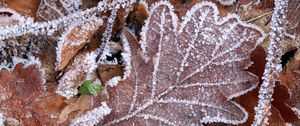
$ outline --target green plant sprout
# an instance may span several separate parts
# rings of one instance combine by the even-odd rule
[[[92,83],[94,82],[91,80],[86,80],[86,82],[85,80],[81,86],[80,85],[79,92],[80,94],[84,94],[91,95],[101,93],[103,91],[103,87],[99,84]]]

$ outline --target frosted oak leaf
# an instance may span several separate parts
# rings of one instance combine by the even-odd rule
[[[252,63],[249,58],[250,53],[264,38],[264,33],[256,26],[244,23],[235,15],[230,14],[224,18],[217,17],[219,13],[216,6],[209,2],[205,2],[194,5],[186,14],[181,24],[174,12],[173,7],[170,3],[165,1],[154,4],[150,11],[150,15],[143,29],[142,36],[142,40],[140,44],[142,52],[139,51],[139,45],[136,41],[133,35],[126,31],[123,32],[123,40],[128,41],[132,56],[131,66],[132,70],[129,76],[115,87],[108,87],[109,98],[107,102],[112,111],[102,122],[103,125],[183,125],[201,125],[201,123],[218,122],[237,124],[244,122],[247,118],[247,112],[239,105],[231,99],[241,95],[251,90],[257,86],[258,82],[258,78],[254,75],[243,70]]]

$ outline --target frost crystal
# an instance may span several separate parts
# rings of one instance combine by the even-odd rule
[[[109,39],[110,41],[111,35],[111,34],[114,22],[117,15],[117,11],[119,10],[115,9],[113,10],[112,10],[111,14],[108,20],[108,25],[106,29],[105,30],[104,35],[103,33],[102,43],[101,47],[98,50],[99,54],[101,54],[100,59],[101,60],[97,62],[100,62],[102,59],[102,61],[106,59],[106,56],[111,56],[109,51],[108,44],[107,46]]]
[[[131,60],[132,55],[130,49],[129,43],[127,39],[124,34],[128,34],[125,32],[124,32],[121,37],[123,44],[124,51],[123,51],[121,55],[122,55],[123,61],[123,65],[125,66],[124,71],[124,73],[123,80],[130,76],[132,67],[131,62],[132,58]],[[133,33],[131,32],[130,32],[131,34]]]
[[[119,76],[115,77],[114,77],[107,82],[107,86],[108,85],[112,87],[116,86],[118,83],[122,78]]]
[[[12,65],[12,58],[15,57],[25,58],[29,57],[33,55],[37,55],[39,53],[39,49],[36,47],[38,46],[36,42],[35,43],[33,39],[31,39],[31,36],[23,36],[21,37],[8,39],[4,40],[0,40],[0,63],[6,62],[8,66],[8,67]]]
[[[66,10],[71,13],[76,11],[80,10],[79,7],[82,3],[82,1],[80,0],[71,0],[73,1],[67,0],[60,0],[61,3]]]
[[[260,88],[259,93],[259,98],[258,105],[255,109],[256,114],[255,117],[254,121],[252,125],[255,126],[261,126],[268,125],[268,116],[271,115],[271,110],[270,112],[271,106],[272,96],[274,89],[275,85],[275,81],[277,81],[278,75],[281,71],[281,59],[283,44],[284,34],[283,36],[284,30],[284,23],[285,21],[288,1],[286,0],[275,0],[275,6],[272,17],[271,22],[270,43],[268,49],[267,64],[266,62],[265,70],[263,76],[263,82]]]
[[[141,36],[142,40],[139,44],[130,32],[123,32],[122,35],[128,41],[131,52],[131,70],[129,76],[114,87],[107,86],[107,90],[110,97],[107,102],[113,111],[103,121],[103,125],[200,125],[201,123],[218,122],[237,124],[244,122],[247,118],[247,112],[239,105],[233,101],[231,99],[239,96],[255,88],[258,83],[258,77],[243,70],[243,68],[248,67],[251,62],[249,58],[249,54],[256,46],[262,42],[265,36],[261,29],[256,26],[244,23],[235,14],[230,14],[224,18],[217,17],[219,13],[216,6],[209,2],[204,2],[193,6],[186,14],[181,24],[170,3],[166,1],[155,3],[150,10],[150,15],[143,28]],[[137,50],[142,49],[142,54]],[[146,63],[144,59],[148,59]]]
[[[89,111],[86,113],[75,119],[71,125],[72,126],[93,126],[99,123],[104,117],[104,116],[108,115],[111,111],[111,110],[108,106],[106,102],[102,102],[100,107],[92,109],[93,110]]]

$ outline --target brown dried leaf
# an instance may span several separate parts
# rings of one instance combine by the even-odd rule
[[[32,107],[33,109],[33,111],[38,118],[39,122],[44,125],[53,125],[57,124],[59,114],[63,109],[66,105],[64,96],[60,96],[54,92],[57,86],[56,84],[47,84],[47,89],[43,95],[42,97],[41,97],[33,103]]]
[[[47,21],[57,19],[64,16],[68,14],[68,13],[62,6],[59,0],[40,0],[40,4],[36,13],[37,21]]]
[[[73,102],[68,103],[68,104],[61,112],[58,119],[58,123],[62,123],[68,119],[68,115],[73,112],[75,111],[79,111],[79,113],[81,113],[92,108],[93,106],[93,96],[89,95],[81,95],[78,99]]]
[[[98,66],[98,73],[102,82],[106,82],[114,77],[119,76],[123,76],[124,69],[122,65],[117,65],[119,64],[113,65],[106,64],[102,64]]]
[[[291,108],[298,117],[300,120],[300,98],[299,100],[300,94],[300,74],[299,70],[289,70],[291,71],[286,71],[281,73],[279,77],[280,84],[286,86],[288,90],[289,94],[289,99],[288,99],[285,101],[287,105]]]
[[[96,59],[97,56],[95,52],[91,52],[81,51],[75,57],[72,63],[66,68],[66,72],[64,74],[59,80],[59,84],[56,92],[59,94],[68,98],[70,98],[77,94],[78,92],[77,87],[78,87],[86,80],[93,80],[94,76],[94,72],[97,68]]]
[[[0,104],[0,111],[5,114],[3,115],[6,117],[14,118],[23,123],[23,125],[32,125],[30,126],[40,125],[38,121],[36,120],[40,117],[35,116],[32,107],[32,103],[40,97],[44,90],[42,86],[43,82],[42,78],[42,74],[38,65],[36,64],[32,64],[28,66],[23,67],[25,66],[21,63],[18,63],[15,67],[12,72],[10,72],[6,69],[1,69],[0,72],[0,93],[1,97]]]
[[[298,0],[289,0],[288,6],[287,19],[288,23],[287,24],[287,32],[290,34],[295,35],[298,39],[297,38],[298,42],[300,38],[300,12],[299,14],[300,8],[300,1]]]
[[[12,25],[23,22],[28,19],[26,19],[26,18],[15,11],[9,8],[0,8],[0,26]]]
[[[31,42],[38,46],[37,47],[41,53],[36,54],[39,59],[41,62],[42,66],[45,71],[45,75],[44,78],[47,82],[51,82],[53,83],[57,81],[55,80],[58,73],[59,72],[55,71],[56,55],[56,42],[54,37],[52,35],[51,37],[44,35],[40,35],[38,36],[31,36]]]
[[[285,122],[294,123],[294,124],[298,122],[298,124],[300,124],[299,121],[300,121],[297,116],[289,106],[285,103],[288,98],[289,100],[290,96],[288,89],[285,85],[281,85],[278,81],[276,84],[275,90],[274,88],[273,99],[272,104],[275,108],[279,110],[280,114],[280,115]],[[273,114],[272,112],[272,114],[271,117]],[[271,120],[270,122],[272,122]]]
[[[97,30],[100,25],[102,25],[102,21],[98,20],[92,18],[92,19],[78,23],[72,24],[61,37],[59,43],[58,41],[57,58],[57,65],[56,70],[59,71],[63,70],[68,64],[80,49],[89,42],[89,40],[92,36]]]
[[[26,16],[31,17],[34,19],[36,16],[36,12],[38,9],[40,2],[40,0],[24,0],[26,1],[22,0],[5,0],[4,2],[7,6],[8,7]]]
[[[173,11],[173,6],[167,2],[159,2],[153,6],[150,12],[150,17],[147,21],[142,36],[141,48],[143,53],[138,52],[139,45],[135,39],[130,33],[125,31],[123,34],[124,42],[128,41],[130,46],[132,57],[132,71],[129,77],[120,83],[114,88],[108,87],[108,92],[110,96],[108,103],[112,109],[112,113],[103,120],[103,125],[157,125],[161,124],[168,125],[188,125],[212,122],[222,122],[236,124],[244,122],[247,118],[247,112],[239,105],[230,99],[237,97],[256,87],[258,80],[256,76],[243,70],[251,64],[250,57],[250,52],[264,39],[264,35],[258,27],[243,23],[235,15],[230,15],[223,19],[218,18],[218,9],[214,4],[207,2],[196,4],[186,15],[183,19],[184,20],[180,25],[177,17]]]

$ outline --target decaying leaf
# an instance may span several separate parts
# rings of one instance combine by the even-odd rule
[[[291,108],[285,103],[290,97],[289,91],[287,87],[286,86],[281,84],[278,82],[276,82],[276,86],[274,90],[273,100],[272,102],[272,106],[276,107],[276,109],[278,109],[280,113],[279,114],[285,122],[287,122],[295,124],[300,124],[300,121],[297,116]],[[270,123],[276,122],[277,121],[270,120]],[[270,119],[271,119],[273,115],[273,111],[272,114],[270,117]],[[274,118],[277,119],[278,121],[278,118]]]
[[[101,81],[105,83],[106,82],[113,78],[113,77],[122,76],[123,76],[124,69],[123,66],[116,64],[111,65],[107,64],[102,64],[104,65],[99,65],[98,67],[98,71],[97,71],[100,77]]]
[[[242,69],[249,66],[251,62],[249,58],[250,53],[264,38],[264,33],[257,27],[253,25],[243,23],[237,16],[231,14],[222,19],[218,17],[218,10],[216,6],[209,2],[205,2],[194,5],[187,13],[180,24],[171,4],[167,2],[159,2],[154,4],[150,12],[150,16],[146,22],[142,34],[141,48],[142,52],[138,51],[139,45],[133,36],[128,32],[123,32],[123,39],[128,40],[132,56],[132,69],[129,77],[114,87],[108,87],[108,92],[110,96],[107,102],[112,111],[103,121],[102,124],[107,125],[157,125],[161,124],[166,125],[189,125],[213,122],[221,122],[235,124],[243,123],[247,118],[247,112],[239,105],[233,101],[231,99],[239,96],[255,88],[258,83],[257,77]]]
[[[36,12],[38,9],[40,2],[40,0],[25,0],[27,1],[21,0],[4,0],[5,5],[10,8],[17,11],[18,12],[23,14],[24,15],[34,18],[36,17]]]
[[[62,17],[68,14],[61,6],[60,8],[58,4],[59,2],[55,0],[41,0],[40,3],[39,7],[36,13],[38,14],[36,14],[37,16],[37,20],[40,21],[46,21],[56,19],[60,17]]]
[[[38,121],[43,125],[56,125],[58,121],[58,118],[61,112],[67,104],[64,102],[65,100],[66,99],[62,96],[60,96],[57,94],[55,92],[57,85],[54,83],[47,83],[46,91],[45,91],[41,97],[32,104],[32,107],[33,111],[38,118]]]
[[[102,23],[102,19],[93,19],[92,17],[92,19],[78,23],[72,24],[68,29],[61,37],[58,43],[57,52],[57,65],[56,70],[59,71],[63,70],[71,60],[76,54],[85,44],[89,42],[88,40],[92,37],[93,33],[95,33],[98,28]]]
[[[61,113],[58,118],[58,123],[62,123],[69,118],[68,117],[68,116],[70,113],[75,111],[77,110],[81,111],[78,113],[81,113],[87,110],[92,108],[93,106],[93,96],[89,95],[81,95],[78,99],[73,102],[68,103],[68,104],[61,112]]]
[[[97,56],[95,52],[81,52],[77,54],[72,63],[66,69],[66,71],[62,77],[60,78],[58,87],[56,92],[61,95],[65,97],[70,98],[75,95],[79,94],[78,93],[77,87],[78,87],[86,80],[93,80],[94,78],[94,73],[97,68],[96,59]]]
[[[295,70],[291,71],[286,71],[281,73],[279,79],[281,84],[287,87],[289,92],[290,97],[286,102],[286,103],[295,113],[298,117],[300,120],[300,98],[299,100],[300,94],[300,71],[298,70]]]
[[[287,29],[286,29],[289,34],[294,35],[292,38],[297,40],[299,43],[300,35],[300,12],[299,14],[300,8],[300,1],[298,0],[289,0],[288,6],[287,19],[288,23],[287,24]],[[290,37],[289,35],[288,37]]]
[[[40,125],[37,119],[40,117],[35,116],[32,107],[32,103],[40,97],[44,90],[42,86],[43,82],[42,76],[42,72],[40,70],[40,66],[34,62],[25,64],[21,62],[16,64],[13,70],[10,70],[3,68],[0,69],[0,96],[1,94],[0,103],[0,112],[3,113],[5,118],[11,118],[16,120],[24,125],[32,125],[30,126]]]

